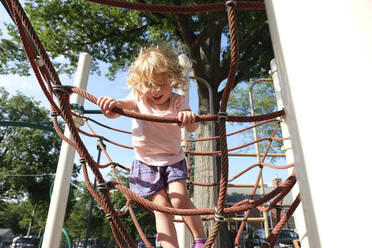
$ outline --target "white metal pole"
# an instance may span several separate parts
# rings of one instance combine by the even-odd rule
[[[371,181],[371,169],[367,154],[371,154],[370,143],[372,138],[370,121],[372,85],[368,76],[372,67],[372,24],[371,20],[372,0],[331,0],[327,1],[265,0],[266,8],[276,61],[280,71],[283,84],[282,93],[292,145],[296,174],[299,184],[309,242],[309,247],[365,247],[369,245],[368,240],[354,237],[369,237],[369,224],[372,220],[369,214],[360,215],[360,208],[364,209],[366,196],[370,195]]]
[[[302,248],[307,248],[309,247],[307,231],[306,228],[302,203],[301,202],[294,213],[294,216],[297,230],[299,235]],[[284,108],[283,98],[281,94],[282,92],[282,87],[280,77],[280,73],[276,65],[275,58],[271,62],[271,73],[276,94],[277,106],[279,110]],[[283,140],[283,149],[285,153],[286,159],[287,164],[295,163],[292,148],[291,140]],[[287,124],[285,122],[281,122],[281,127],[282,137],[290,137],[290,136]],[[299,191],[298,182],[293,188],[291,192],[293,200],[295,199],[300,191]],[[287,169],[291,175],[294,168]]]
[[[186,226],[185,223],[181,222],[175,222],[175,226],[178,240],[178,244],[180,248],[189,248],[190,246],[191,235],[190,232]],[[187,76],[190,72],[192,66],[187,56],[183,54],[178,57],[178,58],[181,65],[183,66],[184,70],[184,74]],[[177,93],[186,97],[188,102],[189,102],[189,88],[190,86],[188,81],[184,87],[184,88],[178,90]],[[182,128],[181,135],[183,140],[187,139],[191,136],[190,135],[185,129],[186,128]],[[185,143],[186,142],[182,141],[182,147],[185,148]],[[175,216],[176,219],[182,219],[182,217],[180,216]]]
[[[44,248],[59,248],[61,237],[67,202],[70,183],[74,161],[75,151],[67,142],[63,141],[62,144],[54,184],[47,220],[45,230],[42,246]],[[91,58],[89,54],[85,53],[81,53],[79,60],[74,85],[85,90],[87,86],[91,62]],[[76,94],[71,97],[71,103],[83,105],[84,99]],[[72,139],[72,135],[66,126],[64,134],[67,138]],[[80,119],[74,119],[76,127],[78,127],[82,124]]]

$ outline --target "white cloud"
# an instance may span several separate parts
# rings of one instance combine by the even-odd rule
[[[35,76],[25,77],[21,77],[17,75],[0,75],[0,87],[4,87],[12,96],[18,91],[30,97],[32,97],[36,100],[42,102],[42,105],[47,107],[49,105],[39,85]],[[12,20],[2,4],[0,6],[0,29],[2,33],[1,38],[8,38],[7,31],[4,23],[12,23]]]
[[[12,95],[16,94],[17,90],[18,91],[30,97],[33,97],[35,100],[40,101],[45,105],[47,104],[47,101],[40,87],[36,78],[34,77],[21,77],[17,75],[0,75],[0,87],[4,87],[6,91],[7,91]]]

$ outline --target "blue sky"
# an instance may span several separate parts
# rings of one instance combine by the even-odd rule
[[[41,102],[41,105],[49,109],[49,105],[35,77],[36,76],[26,77],[20,77],[17,75],[0,75],[0,87],[4,87],[9,93],[14,94],[18,91]],[[89,76],[87,91],[94,96],[108,95],[116,99],[124,98],[130,91],[127,89],[125,81],[125,73],[121,73],[112,82],[103,76],[92,75]],[[116,147],[106,142],[108,150],[112,160],[119,163],[130,167],[133,156],[132,151]],[[125,117],[121,117],[116,119],[108,119],[101,115],[88,115],[91,117],[107,125],[121,129],[130,131],[131,122],[129,118]],[[244,157],[232,157],[229,161],[230,168],[229,171],[229,177],[233,176],[255,162],[255,158],[251,159]],[[91,123],[98,134],[102,135],[122,144],[131,145],[131,139],[129,135],[104,130]],[[284,180],[287,178],[288,174],[287,170],[273,170],[264,168],[264,182],[271,185],[271,180],[276,174]],[[0,5],[0,29],[3,34],[3,38],[7,38],[4,22],[8,23],[12,21],[2,5]],[[197,91],[194,83],[190,83],[190,104],[193,111],[197,113],[198,103]],[[82,138],[93,158],[97,158],[97,150],[96,148],[97,142],[95,138]],[[254,183],[257,175],[257,170],[254,170],[234,181],[234,183]],[[228,139],[229,148],[248,143],[241,134]],[[72,85],[74,81],[74,75],[70,77],[63,75],[59,75],[63,85]],[[237,125],[239,124],[232,125],[228,124],[228,133],[246,127],[251,124]],[[85,100],[85,109],[97,109],[97,106]],[[101,64],[102,75],[104,75],[109,65]],[[101,163],[107,163],[107,161],[102,153],[101,159]],[[102,173],[106,175],[111,169],[105,169]],[[279,161],[278,164],[285,164],[285,161]],[[76,162],[79,161],[76,154]],[[83,127],[82,130],[88,130]]]

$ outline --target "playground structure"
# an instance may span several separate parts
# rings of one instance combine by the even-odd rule
[[[324,165],[327,161],[331,165],[337,161],[341,164],[346,163],[336,158],[328,159],[318,154],[314,149],[316,146],[313,142],[315,138],[313,132],[308,129],[320,126],[316,121],[304,115],[312,110],[305,106],[308,104],[309,95],[317,93],[320,100],[319,102],[314,103],[316,109],[322,113],[322,108],[330,109],[325,103],[327,98],[331,91],[329,86],[325,84],[327,81],[321,77],[319,73],[309,74],[307,79],[297,75],[305,75],[303,68],[298,66],[298,61],[295,61],[298,57],[288,44],[296,45],[296,41],[300,41],[309,44],[304,41],[312,34],[305,34],[301,37],[296,37],[294,41],[290,41],[288,33],[291,26],[290,22],[280,21],[291,19],[283,17],[287,12],[285,7],[289,7],[293,2],[289,1],[280,4],[276,2],[266,1],[266,9],[268,13],[270,25],[276,57],[278,60],[278,66],[280,69],[280,81],[284,87],[282,88],[281,95],[284,95],[283,99],[286,112],[286,119],[288,123],[292,139],[293,150],[296,163],[296,169],[297,175],[300,179],[300,187],[302,199],[304,204],[308,240],[311,247],[347,247],[352,244],[345,234],[345,240],[340,241],[336,234],[327,232],[328,239],[321,235],[325,229],[331,230],[337,222],[333,217],[334,215],[328,211],[329,216],[320,213],[322,218],[317,218],[315,213],[314,206],[319,206],[320,202],[332,205],[332,199],[325,198],[321,198],[324,193],[325,183],[338,183],[337,179],[328,177],[331,173],[326,177],[319,172],[319,166],[309,167],[309,164],[319,163]],[[371,58],[370,47],[367,42],[360,42],[360,40],[351,35],[347,41],[359,46],[355,54],[348,53],[348,56],[359,61],[353,68],[354,72],[362,68],[368,68],[371,64]],[[214,214],[215,225],[217,232],[223,217],[224,213],[229,213],[230,209],[223,209],[223,202],[219,201],[216,212],[213,210],[205,210],[204,214]],[[357,12],[360,19],[367,16],[365,6],[372,7],[366,3],[348,4],[344,2],[337,3],[342,7],[350,7],[352,11]],[[288,84],[290,80],[298,82],[304,80],[305,84],[301,84],[307,86],[312,84],[319,85],[323,83],[321,88],[329,94],[320,93],[312,89],[313,87],[306,88],[305,90],[295,86],[290,88]],[[345,107],[344,109],[349,109],[343,104],[342,98],[347,91],[354,91],[366,98],[360,97],[355,101],[368,106],[368,104],[360,99],[367,99],[366,92],[360,92],[346,87],[341,89],[340,96],[334,98],[340,100],[336,102]],[[84,94],[85,93],[76,88],[67,87],[59,87],[61,95],[56,94],[61,105],[68,109],[70,107],[64,103],[65,98],[62,93],[70,93],[74,91]],[[337,76],[337,83],[341,83],[351,79],[351,74],[347,72],[345,66],[337,61],[331,61],[337,65],[330,66],[331,63],[326,66],[336,69],[345,69],[344,74],[345,79]],[[200,121],[213,120],[219,119],[219,125],[223,127],[225,121],[233,118],[224,114],[224,107],[221,107],[221,114],[217,117],[200,117]],[[325,62],[319,61],[319,57],[307,52],[308,57],[306,62],[316,67],[320,71],[325,71],[321,68]],[[102,186],[111,186],[120,190],[130,198],[141,203],[141,199],[139,199],[129,191],[118,184],[112,183],[108,185],[104,183]],[[159,211],[169,211],[170,213],[179,215],[188,214],[181,210],[179,211],[170,209],[164,210],[160,209],[148,202],[144,202],[143,205],[150,207]],[[221,159],[226,158],[227,154],[227,148],[222,145],[227,143],[223,132],[220,134],[221,148]],[[245,211],[252,207],[257,207],[267,199],[236,207],[240,211]],[[368,25],[357,26],[357,24],[361,24],[362,22],[355,21],[354,26],[359,28],[366,32],[366,37],[370,42],[372,35]],[[51,77],[53,82],[58,84],[57,78],[53,78],[53,71],[48,63],[44,53],[40,53]],[[72,132],[74,129],[74,124],[66,113],[61,106],[60,110]],[[311,4],[306,4],[303,6],[296,6],[298,11],[296,12],[305,15],[309,10],[305,8],[312,8]],[[337,140],[334,132],[328,132],[334,127],[328,126],[332,128],[325,131],[315,128],[319,133],[330,135]],[[279,191],[284,191],[285,186],[292,185],[295,179],[291,176]],[[110,224],[114,223],[120,227],[120,224],[116,223],[115,216],[112,209],[109,209],[111,219]],[[342,21],[341,12],[338,8],[335,12],[335,20]],[[206,247],[211,247],[215,233],[209,237]],[[347,44],[341,39],[337,39],[337,47],[340,47]],[[127,243],[132,244],[129,238],[126,240],[125,230],[119,230]],[[321,48],[321,45],[315,44],[319,48],[318,55],[326,52],[325,48]],[[224,173],[227,168],[222,162],[223,168],[220,173],[226,177],[229,173]],[[337,149],[333,148],[336,152],[342,150],[340,144],[333,144]],[[342,37],[339,31],[335,29],[335,39]],[[299,18],[301,24],[308,24],[305,17]],[[359,158],[354,158],[346,161],[351,162],[358,164]],[[344,178],[349,178],[351,174],[340,171]],[[227,178],[222,178],[226,180],[221,180],[221,186],[227,186]],[[271,243],[275,237],[269,235],[267,242]],[[308,152],[313,156],[311,160],[305,156]],[[94,161],[85,161],[81,163],[94,164]],[[95,101],[93,96],[84,95],[91,100]],[[98,193],[92,192],[96,199],[99,199]],[[357,175],[366,180],[366,175]],[[43,65],[40,69],[40,71],[47,69]],[[331,58],[326,57],[326,62],[330,62]],[[327,44],[326,48],[332,51],[331,47]],[[223,201],[224,196],[220,194],[220,199]],[[327,121],[328,115],[322,115]],[[358,224],[358,220],[353,220],[353,223]],[[363,86],[362,81],[361,79],[358,84]],[[75,143],[79,138],[74,136]],[[46,93],[50,93],[53,89],[49,89]],[[52,108],[59,109],[55,104]],[[328,224],[327,220],[334,220]],[[322,14],[320,19],[325,20]],[[297,92],[298,97],[293,99]],[[299,111],[301,108],[308,111]],[[324,77],[329,81],[330,77]],[[259,121],[257,118],[251,121]],[[103,191],[109,188],[103,187]],[[350,140],[357,140],[354,137]],[[303,125],[305,123],[311,127]],[[74,146],[74,141],[70,143]],[[101,177],[97,179],[103,181]],[[338,105],[337,108],[343,109]],[[93,165],[90,169],[94,170]],[[268,193],[267,197],[272,196]],[[166,121],[175,121],[171,119]],[[300,133],[303,134],[300,139]],[[222,194],[225,189],[222,188]],[[340,111],[336,112],[341,115]],[[325,144],[320,147],[324,148]],[[363,53],[360,51],[368,51]],[[318,180],[319,176],[322,180]],[[105,201],[103,204],[109,203]],[[232,9],[232,6],[227,7]],[[102,197],[105,197],[102,192]],[[312,186],[310,191],[310,184]],[[354,151],[352,147],[350,149]]]

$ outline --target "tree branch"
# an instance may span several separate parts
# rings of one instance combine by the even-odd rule
[[[113,37],[116,36],[121,36],[121,35],[125,36],[126,33],[134,35],[133,34],[133,32],[140,32],[146,30],[148,26],[153,25],[155,24],[153,23],[149,23],[145,25],[131,30],[121,31],[117,29],[110,32],[104,35],[97,37],[86,42],[79,42],[75,43],[76,46],[80,46],[82,47],[93,44],[97,43],[107,38]],[[63,53],[71,49],[65,49],[60,51]]]
[[[10,148],[6,147],[5,148],[3,152],[0,156],[1,158],[5,156],[7,153],[9,149]]]
[[[222,30],[227,24],[228,23],[227,18],[221,18],[221,19],[217,21],[212,25],[211,25],[208,27],[203,29],[200,34],[195,41],[196,45],[199,46],[212,36],[217,33],[221,33]]]
[[[267,28],[268,28],[267,23],[262,23],[248,35],[240,42],[239,41],[239,45],[241,50],[242,51],[249,47],[253,42],[257,41],[257,37],[258,38],[264,33],[264,29]]]
[[[182,15],[176,14],[175,17],[176,23],[179,28],[182,37],[185,43],[190,47],[191,47],[194,40],[195,40],[195,36],[192,30],[190,29],[189,28],[188,22],[184,15]],[[180,1],[178,0],[172,0],[171,3],[175,5],[181,5]]]
[[[245,55],[238,63],[238,67],[239,69],[236,75],[235,79],[232,90],[233,89],[237,86],[237,84],[246,79],[252,77],[246,75],[251,73],[247,70],[257,64],[256,58],[265,51],[267,51],[267,48],[262,46],[260,49],[256,49],[254,53],[250,53]],[[223,92],[223,89],[217,93],[218,100],[220,100],[222,96]],[[226,80],[226,77],[221,79],[221,83],[225,78]]]
[[[176,14],[174,15],[176,24],[178,28],[180,37],[184,44],[185,45],[186,53],[189,56],[193,63],[193,69],[195,76],[206,78],[206,76],[200,53],[200,45],[195,43],[196,37],[192,29],[190,29],[189,21],[186,19],[184,15],[180,15]],[[181,5],[181,1],[179,0],[171,0],[171,3],[175,5]]]
[[[268,24],[264,23],[251,32],[249,36],[248,34],[245,39],[240,42],[239,43],[239,50],[242,51],[247,50],[251,45],[259,40],[262,34],[264,29],[267,25]],[[223,57],[221,61],[220,66],[219,80],[222,81],[225,79],[230,67],[230,52],[227,56]]]

